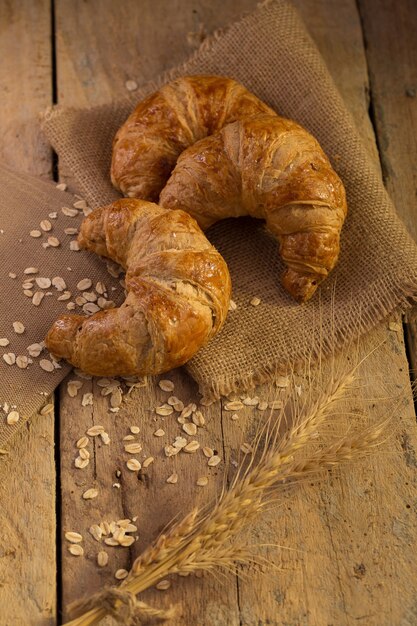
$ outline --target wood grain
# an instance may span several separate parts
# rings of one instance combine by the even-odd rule
[[[166,459],[161,449],[181,432],[180,427],[172,418],[167,421],[167,436],[160,440],[153,437],[148,421],[153,419],[151,409],[161,402],[164,394],[152,384],[148,388],[136,390],[117,418],[108,413],[108,400],[102,399],[95,388],[95,407],[80,411],[80,398],[70,399],[63,388],[61,398],[61,426],[62,510],[63,532],[70,528],[84,534],[87,558],[81,567],[77,559],[68,554],[68,546],[64,541],[62,572],[64,608],[82,592],[95,590],[105,582],[114,584],[113,574],[119,568],[130,566],[133,559],[176,514],[186,511],[195,499],[204,500],[213,497],[222,480],[222,466],[208,472],[211,477],[209,486],[203,489],[194,485],[198,476],[207,471],[207,461],[201,453]],[[141,3],[140,12],[136,2],[126,2],[121,5],[102,1],[98,12],[96,2],[77,2],[77,9],[64,2],[57,2],[57,81],[59,102],[72,105],[96,104],[108,101],[126,92],[125,81],[132,78],[139,84],[173,63],[183,60],[199,42],[199,37],[186,37],[203,21],[212,30],[237,17],[242,11],[255,6],[256,2],[240,2],[228,8],[218,2],[183,2]],[[153,590],[144,595],[145,600],[161,606],[177,603],[181,606],[183,624],[239,623],[235,579],[230,579],[227,583],[211,578],[204,582],[179,578],[172,593],[166,594]],[[94,561],[99,545],[85,532],[93,521],[116,519],[138,515],[139,540],[131,549],[109,548],[110,564],[100,571]],[[74,443],[93,422],[105,424],[113,443],[108,447],[97,445],[93,466],[81,472],[73,467]],[[146,451],[155,455],[155,464],[140,474],[140,479],[125,468],[127,457],[123,450],[122,437],[128,434],[129,424],[138,424],[143,434],[139,435]],[[220,403],[205,411],[208,425],[198,440],[222,449]],[[194,384],[181,372],[174,372],[170,377],[176,384],[177,394],[183,401],[196,396]],[[99,486],[100,494],[96,501],[85,503],[81,497],[81,491],[94,484]],[[166,478],[174,471],[178,471],[179,480],[176,485],[166,484]],[[117,39],[117,45],[111,44],[117,31],[123,29],[123,39]],[[117,467],[123,472],[120,480],[114,478]],[[108,487],[116,481],[121,483],[120,489]],[[155,27],[158,23],[158,45],[155,44]],[[188,600],[190,591],[194,598],[192,604]],[[214,599],[205,604],[207,595]]]
[[[417,157],[417,4],[411,0],[398,3],[388,0],[378,3],[373,0],[361,0],[359,4],[364,30],[372,95],[372,107],[375,125],[377,129],[384,179],[385,183],[399,213],[411,235],[417,240],[417,173],[415,165]],[[410,363],[415,378],[417,367],[417,323],[415,319],[405,326]]]
[[[9,626],[20,626],[25,623],[43,626],[55,624],[56,610],[55,475],[54,448],[54,414],[35,419],[17,434],[7,457],[0,456],[1,477],[0,482],[0,623]],[[0,2],[0,94],[0,158],[15,168],[46,177],[50,177],[52,163],[50,150],[40,134],[37,118],[37,113],[52,103],[51,41],[50,32],[50,3],[45,0],[19,0],[12,3]]]
[[[152,604],[163,606],[178,602],[181,608],[176,624],[224,625],[339,624],[401,625],[414,623],[416,567],[411,555],[417,539],[415,508],[416,465],[414,451],[416,443],[415,420],[407,373],[407,364],[401,335],[388,330],[386,323],[360,342],[359,347],[343,355],[344,363],[375,350],[363,368],[366,398],[378,398],[398,388],[404,394],[389,455],[376,456],[355,467],[348,467],[318,486],[306,485],[268,514],[253,531],[254,542],[285,545],[283,550],[268,548],[267,557],[282,569],[265,573],[254,572],[238,581],[232,577],[226,579],[198,578],[176,579],[167,593],[150,590],[143,597]],[[80,409],[80,397],[71,400],[62,388],[61,405],[62,530],[76,530],[84,534],[87,559],[71,557],[64,541],[62,573],[64,605],[86,592],[92,592],[104,583],[114,583],[113,573],[117,567],[129,567],[134,557],[174,514],[187,512],[196,497],[205,502],[221,485],[223,464],[210,473],[209,487],[197,490],[194,479],[207,469],[201,453],[166,460],[160,448],[181,430],[172,417],[154,421],[153,408],[165,395],[153,384],[133,392],[116,416],[108,412],[108,403],[87,380],[82,392],[94,390],[94,406]],[[186,37],[187,32],[199,32],[199,22],[214,29],[256,3],[202,3],[183,2],[140,3],[126,2],[116,8],[115,3],[97,2],[57,3],[58,93],[61,102],[74,105],[105,102],[121,93],[127,78],[140,82],[184,58],[199,37]],[[370,121],[367,115],[369,87],[359,18],[354,0],[339,1],[337,12],[331,2],[312,1],[296,3],[322,52],[374,158],[377,154]],[[208,423],[198,440],[219,449],[223,457],[235,459],[247,427],[254,428],[256,412],[248,410],[234,423],[218,403],[203,411]],[[133,549],[109,548],[110,565],[100,570],[93,564],[99,546],[86,532],[91,522],[138,515],[138,540]],[[137,477],[124,468],[126,458],[121,440],[132,423],[140,426],[144,450],[139,459],[152,452],[156,462]],[[92,424],[103,423],[113,441],[108,447],[95,440],[93,460],[86,470],[74,470],[75,440]],[[197,397],[192,382],[180,371],[168,376],[175,382],[177,395],[185,400]],[[390,408],[375,400],[369,420],[379,421]],[[84,503],[81,497],[82,490],[95,485],[99,490],[98,499]],[[157,441],[151,433],[162,424],[168,435]],[[180,477],[176,485],[165,484],[166,478],[174,469]],[[270,398],[275,392],[264,386],[257,394]],[[123,29],[123,36],[114,46],[114,33]],[[115,481],[120,482],[120,488],[109,487]]]

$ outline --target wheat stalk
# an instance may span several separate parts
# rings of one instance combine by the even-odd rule
[[[228,491],[224,489],[219,499],[209,511],[192,510],[184,519],[172,526],[171,530],[162,535],[137,558],[128,577],[118,588],[129,594],[135,596],[168,575],[176,573],[183,574],[198,570],[209,570],[215,567],[231,567],[234,563],[247,561],[251,556],[232,541],[270,501],[271,489],[293,480],[331,468],[343,462],[362,456],[380,440],[385,424],[363,430],[356,434],[344,437],[322,449],[311,452],[304,460],[296,460],[295,455],[305,449],[321,424],[332,414],[335,406],[343,397],[354,381],[355,372],[351,372],[340,380],[332,380],[328,387],[310,407],[304,419],[300,419],[279,439],[280,421],[267,432],[265,445],[259,459],[251,461],[248,466],[239,470]],[[97,606],[67,624],[70,626],[87,626],[98,623],[109,611],[107,606]],[[116,612],[121,601],[116,599],[113,607]],[[255,442],[259,448],[260,435]],[[98,594],[97,605],[101,601]],[[101,595],[106,598],[106,591]]]

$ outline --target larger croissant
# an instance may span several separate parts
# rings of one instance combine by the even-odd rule
[[[229,123],[241,118],[261,113],[274,113],[269,107],[236,81],[225,77],[213,76],[190,76],[177,79],[139,103],[136,108],[116,134],[113,144],[111,174],[112,184],[126,196],[156,201],[172,170],[180,153],[186,148],[201,139],[216,132]]]
[[[195,218],[203,229],[223,218],[249,215],[266,220],[267,229],[279,240],[281,256],[286,266],[282,279],[283,286],[299,301],[308,301],[336,263],[339,252],[340,233],[347,211],[344,186],[320,146],[311,134],[294,122],[275,115],[260,115],[240,120],[227,126],[215,135],[201,140],[182,153],[172,174],[160,197],[160,204],[168,209],[183,209]]]
[[[97,376],[157,374],[181,365],[190,359],[198,349],[208,342],[221,327],[226,317],[230,300],[231,284],[226,262],[208,241],[193,218],[181,211],[168,211],[149,202],[132,199],[124,199],[94,211],[82,223],[79,240],[83,247],[114,260],[127,269],[125,277],[127,296],[122,306],[97,313],[88,318],[77,315],[64,315],[53,324],[46,338],[46,347],[55,355],[66,359],[86,372]]]

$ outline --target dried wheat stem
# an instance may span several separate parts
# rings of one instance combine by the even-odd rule
[[[238,473],[229,490],[224,492],[212,511],[205,513],[194,510],[181,521],[173,526],[169,532],[161,536],[136,560],[128,577],[119,588],[137,595],[168,574],[211,569],[216,566],[230,566],[234,561],[246,558],[242,552],[232,546],[221,553],[221,547],[237,535],[268,501],[270,489],[286,480],[299,478],[308,474],[332,467],[344,461],[360,456],[377,441],[381,434],[381,428],[369,429],[355,436],[346,437],[322,450],[313,453],[304,461],[295,461],[294,455],[310,443],[311,436],[332,412],[335,405],[342,397],[354,378],[354,374],[350,373],[340,381],[333,381],[330,386],[313,405],[305,418],[290,428],[277,444],[278,427],[272,439],[273,447],[262,454],[259,462],[251,464],[244,474]],[[99,622],[106,614],[106,609],[97,607],[67,625],[86,626]]]

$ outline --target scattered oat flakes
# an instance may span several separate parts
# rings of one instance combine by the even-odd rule
[[[202,448],[203,455],[204,454],[207,458],[211,458],[214,454],[214,452],[212,448],[206,446]]]
[[[39,269],[35,267],[27,267],[29,268],[25,268],[23,273],[27,275],[33,274],[37,274],[39,271]]]
[[[23,323],[19,321],[15,321],[14,323],[13,321],[13,328],[16,334],[23,334],[25,331],[25,327]]]
[[[265,411],[268,407],[268,402],[266,401],[260,401],[257,406],[257,409],[261,411]]]
[[[9,413],[8,414],[6,420],[7,418],[7,424],[11,425],[15,424],[19,421],[20,417],[18,411],[14,410]]]
[[[68,547],[68,551],[74,556],[81,556],[84,554],[84,550],[81,545],[77,544],[73,544]]]
[[[40,367],[45,371],[50,372],[54,371],[55,368],[53,363],[50,361],[46,359],[41,359],[39,363]]]
[[[142,467],[145,468],[149,467],[154,461],[154,457],[150,456],[145,459],[142,464]]]
[[[83,308],[84,313],[91,315],[100,311],[100,307],[93,302],[86,302],[88,303],[84,304],[82,308]]]
[[[104,433],[100,433],[100,436],[104,445],[109,445],[111,441],[109,436],[107,432],[102,432]]]
[[[77,289],[81,291],[89,289],[92,285],[92,283],[91,279],[87,278],[85,278],[80,281],[79,281],[77,285]]]
[[[17,278],[17,275],[14,273],[10,272],[8,275],[9,277],[13,279]]]
[[[231,420],[235,421],[239,419],[239,417],[238,413],[235,413],[231,415]]]
[[[93,394],[90,392],[86,392],[88,393],[83,394],[82,401],[82,406],[86,406],[93,405]]]
[[[59,183],[56,185],[56,189],[60,190],[61,191],[65,191],[67,189],[67,185],[64,183]]]
[[[40,222],[40,226],[43,231],[47,232],[51,231],[52,227],[52,225],[50,221],[48,220],[43,220]]]
[[[106,287],[104,283],[100,281],[96,283],[95,289],[98,294],[102,295],[106,293]]]
[[[170,445],[168,445],[164,447],[164,451],[166,456],[169,457],[173,456],[179,453],[180,449],[179,447],[173,447],[175,446],[168,444]]]
[[[166,482],[170,484],[176,484],[178,481],[178,474],[174,473],[173,472],[166,480]]]
[[[224,409],[227,411],[236,411],[241,410],[244,406],[242,402],[237,400],[233,400],[235,401],[230,401],[226,403],[225,402]]]
[[[128,575],[128,571],[125,569],[118,569],[115,573],[114,575],[116,579],[121,580],[125,579]]]
[[[78,241],[75,239],[70,241],[69,247],[71,251],[79,251],[80,249],[80,247]]]
[[[0,347],[6,347],[10,343],[8,339],[6,338],[0,338]]]
[[[126,463],[127,468],[132,471],[137,472],[135,471],[140,471],[141,467],[141,463],[136,459],[132,458],[133,459],[128,459],[128,461]]]
[[[47,243],[52,247],[58,247],[60,246],[60,242],[58,238],[51,236],[49,238],[48,236]]]
[[[174,390],[174,384],[171,380],[165,379],[161,380],[160,380],[158,384],[161,389],[162,390],[166,392],[170,392]]]
[[[256,396],[252,398],[248,396],[244,398],[243,399],[242,401],[245,406],[257,406],[259,402],[259,397]]]
[[[194,412],[192,416],[192,420],[195,425],[199,427],[201,427],[205,425],[205,419],[201,411],[198,410]]]
[[[99,551],[97,555],[97,562],[98,566],[103,567],[105,567],[108,563],[109,558],[107,553],[104,551]]]
[[[208,483],[208,478],[204,476],[205,477],[199,477],[196,482],[197,486],[206,486]]]
[[[40,415],[44,416],[54,411],[54,405],[51,403],[47,403],[40,411]]]
[[[52,283],[50,279],[46,277],[37,277],[36,276],[35,281],[40,288],[44,289],[48,289],[51,285]]]
[[[89,459],[83,459],[79,456],[75,459],[74,463],[76,468],[80,469],[84,469],[89,463]]]
[[[213,455],[208,461],[208,466],[213,467],[217,466],[221,461],[221,458],[217,455]]]
[[[83,291],[83,296],[87,302],[95,302],[97,301],[97,297],[95,293],[93,292],[89,292],[85,291],[84,293]]]
[[[165,579],[163,580],[162,580],[155,585],[156,589],[161,590],[166,590],[171,587],[171,583],[169,580]]]
[[[130,426],[130,429],[131,433],[136,434],[138,434],[140,432],[140,428],[138,426],[132,425],[134,426]]]
[[[121,387],[117,387],[111,392],[110,403],[111,407],[116,408],[114,407],[119,407],[122,403],[122,392],[120,388]]]
[[[91,427],[86,431],[86,433],[87,435],[92,436],[97,436],[101,434],[101,433],[105,431],[104,427],[101,425],[96,425]]]
[[[200,446],[199,442],[195,440],[193,440],[187,444],[182,450],[188,453],[194,453]]]
[[[237,304],[232,300],[230,300],[229,307],[229,311],[233,311],[237,309]]]
[[[173,412],[173,407],[168,404],[164,404],[160,406],[155,408],[155,411],[158,415],[163,416],[168,416],[172,414]]]
[[[79,213],[77,209],[68,207],[62,207],[61,210],[64,215],[70,217],[75,217],[80,214]]]
[[[123,441],[131,441],[135,440],[135,439],[134,435],[130,434],[128,435],[127,435],[123,437]]]
[[[80,449],[84,448],[89,444],[89,440],[88,437],[84,436],[81,437],[81,438],[77,440],[76,445],[77,448]]]
[[[158,429],[153,433],[155,437],[161,437],[165,435],[165,431],[162,429]]]
[[[125,82],[125,86],[127,90],[131,92],[136,90],[138,86],[135,80],[130,79]]]
[[[185,423],[182,427],[183,430],[189,435],[195,435],[197,432],[197,426],[193,423]]]
[[[33,291],[25,289],[23,292],[25,296],[30,297],[34,296],[33,295]]]
[[[56,276],[52,278],[51,284],[59,291],[64,291],[66,288],[66,284],[63,278],[59,276]]]
[[[253,450],[250,444],[246,443],[244,443],[240,446],[240,450],[245,454],[249,454],[253,452]]]
[[[81,209],[85,209],[87,208],[87,204],[84,198],[73,203],[74,208]]]
[[[78,306],[82,306],[86,303],[86,299],[82,296],[77,296],[75,300],[75,301]]]
[[[118,546],[119,544],[117,540],[116,540],[112,537],[106,537],[104,541],[106,545],[114,546]]]
[[[254,297],[250,300],[250,304],[255,307],[259,305],[261,303],[261,299],[258,297]]]
[[[48,214],[48,217],[52,219],[57,219],[58,215],[57,216],[57,212],[52,212]]]
[[[187,439],[181,436],[177,436],[174,441],[173,444],[174,447],[180,449],[184,448],[187,444]]]
[[[127,443],[129,444],[125,444],[124,449],[127,453],[132,454],[139,454],[142,450],[142,445],[139,443]]]
[[[96,524],[93,524],[89,529],[90,534],[91,534],[96,541],[101,541],[101,540],[103,533],[103,532],[100,526]]]
[[[32,300],[32,304],[35,306],[39,306],[41,303],[45,295],[44,293],[40,291],[36,291],[33,295]]]
[[[5,362],[9,365],[14,365],[16,361],[16,356],[15,354],[10,352],[11,353],[7,353],[3,354],[3,358]]]
[[[67,302],[66,308],[69,310],[74,310],[76,306],[74,302],[69,302],[68,304]]]
[[[37,230],[31,230],[29,234],[30,234],[30,236],[34,238],[38,238],[42,236],[42,235],[41,231]]]
[[[65,531],[65,539],[71,543],[73,544],[77,544],[81,542],[82,542],[83,538],[81,534],[76,532],[71,531],[67,531],[66,533]]]
[[[82,498],[86,500],[96,498],[98,495],[98,490],[94,488],[91,488],[87,490],[82,494]]]
[[[84,447],[79,449],[79,455],[83,460],[88,459],[90,458],[90,454],[87,448]]]

